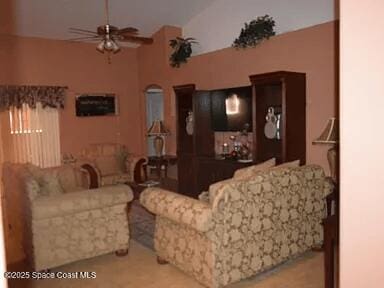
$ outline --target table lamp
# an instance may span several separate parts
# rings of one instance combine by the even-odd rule
[[[160,136],[165,136],[169,135],[169,132],[165,127],[161,120],[154,120],[152,124],[147,133],[148,136],[155,136],[153,143],[155,151],[157,157],[161,157],[162,155],[163,148],[164,144],[164,139]]]
[[[328,161],[329,163],[331,176],[334,181],[336,181],[337,177],[337,150],[336,145],[338,142],[338,124],[336,118],[332,117],[328,121],[326,126],[322,133],[317,139],[312,142],[315,144],[325,144],[332,145],[327,154]]]

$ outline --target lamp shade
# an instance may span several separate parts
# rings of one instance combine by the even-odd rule
[[[338,142],[338,124],[336,118],[333,117],[329,119],[325,128],[322,133],[317,139],[313,141],[313,143],[318,144],[334,144]]]
[[[161,120],[154,120],[152,124],[147,133],[148,136],[168,135],[169,133],[169,132],[165,127]]]

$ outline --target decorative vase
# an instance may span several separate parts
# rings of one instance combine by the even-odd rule
[[[186,118],[186,131],[188,135],[193,135],[193,128],[194,124],[193,113],[194,112],[190,111],[189,110],[188,115]]]
[[[250,150],[248,146],[246,145],[242,145],[240,151],[240,158],[243,160],[248,160],[249,158]]]

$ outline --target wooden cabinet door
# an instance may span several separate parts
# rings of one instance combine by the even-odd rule
[[[222,178],[217,174],[220,174],[220,169],[217,168],[219,167],[215,167],[214,162],[210,160],[203,159],[199,159],[197,162],[196,168],[197,172],[197,189],[200,193],[204,191],[208,191],[209,187],[212,183],[215,183],[218,178]]]
[[[186,119],[189,113],[193,111],[193,95],[196,87],[192,84],[177,86],[174,89],[176,97],[176,120],[177,125],[176,129],[177,143],[177,154],[190,154],[194,153],[194,144],[193,135],[189,135],[186,130]]]
[[[263,161],[275,157],[278,163],[300,159],[302,166],[306,161],[306,77],[304,73],[291,72],[287,71],[278,71],[274,72],[249,76],[253,86],[253,101],[254,111],[253,144],[254,160],[259,161]],[[276,114],[280,114],[280,138],[266,139],[264,132],[265,118],[269,107],[274,108]]]
[[[195,190],[196,184],[195,163],[195,159],[194,155],[190,154],[179,154],[178,157],[178,192],[185,195],[196,198],[197,197],[196,188]]]
[[[282,84],[280,80],[269,83],[256,84],[254,89],[255,93],[255,121],[254,125],[255,129],[254,131],[256,152],[255,154],[256,160],[262,162],[275,157],[278,164],[279,163],[283,162],[283,140],[285,137],[284,130],[285,132],[284,125],[285,121],[284,117],[281,117],[280,127],[281,129],[280,134],[282,139],[267,139],[264,133],[264,127],[266,123],[266,116],[269,108],[272,107],[276,113],[282,113],[282,101],[283,97]]]

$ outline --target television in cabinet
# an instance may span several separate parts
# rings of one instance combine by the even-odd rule
[[[250,132],[252,129],[252,86],[240,87],[223,89],[210,91],[211,99],[212,129],[217,132],[235,132],[242,131],[247,126]],[[228,111],[231,107],[231,103],[235,105],[236,111]]]

